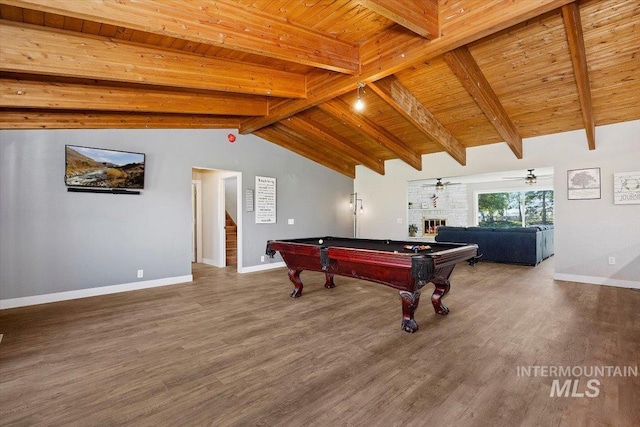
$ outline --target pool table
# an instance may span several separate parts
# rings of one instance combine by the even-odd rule
[[[402,308],[402,330],[412,333],[418,330],[418,325],[413,317],[419,302],[421,288],[431,281],[436,286],[431,298],[436,314],[448,315],[449,310],[442,302],[442,298],[447,294],[450,288],[449,278],[456,263],[477,257],[477,245],[472,244],[417,242],[330,237],[319,237],[286,240],[270,240],[267,244],[266,254],[272,257],[279,251],[288,269],[288,277],[295,286],[290,296],[296,298],[302,295],[303,284],[300,278],[300,273],[305,270],[325,272],[325,288],[335,288],[333,277],[335,274],[384,284],[398,290],[401,298]]]

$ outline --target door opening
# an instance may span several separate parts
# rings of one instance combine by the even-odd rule
[[[192,181],[200,181],[200,187],[192,188],[192,195],[200,195],[200,207],[195,201],[193,220],[198,225],[192,228],[193,239],[192,252],[195,252],[195,259],[202,263],[216,267],[236,266],[237,271],[241,271],[242,263],[241,237],[242,233],[242,213],[240,196],[241,180],[241,172],[199,168],[193,167],[192,172]],[[234,224],[230,224],[227,230],[227,212],[229,212]],[[234,235],[227,238],[227,231],[234,232]],[[197,212],[200,212],[200,225],[197,219]],[[195,229],[200,229],[200,235],[196,234]]]

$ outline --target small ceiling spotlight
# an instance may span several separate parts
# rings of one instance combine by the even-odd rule
[[[357,82],[358,87],[357,88],[357,98],[354,107],[356,111],[363,111],[364,107],[364,102],[362,101],[360,93],[361,89],[364,94],[364,88],[366,84],[363,82]]]

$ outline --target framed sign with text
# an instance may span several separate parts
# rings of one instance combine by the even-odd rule
[[[614,204],[640,204],[640,172],[623,172],[614,174]]]
[[[276,178],[256,176],[255,181],[255,224],[272,224],[276,223]]]
[[[254,194],[252,189],[249,189],[245,190],[245,208],[246,212],[253,212],[254,210]]]

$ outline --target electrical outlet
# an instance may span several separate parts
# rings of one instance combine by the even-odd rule
[[[144,273],[143,270],[137,270],[137,278],[143,278]]]
[[[295,220],[293,219],[288,219],[288,225],[293,225],[295,224]]]
[[[609,257],[608,260],[608,264],[611,265],[615,265],[616,263],[616,258],[614,257]]]
[[[262,255],[260,260],[262,261],[260,262],[264,262],[265,261],[265,257],[266,256]]]

